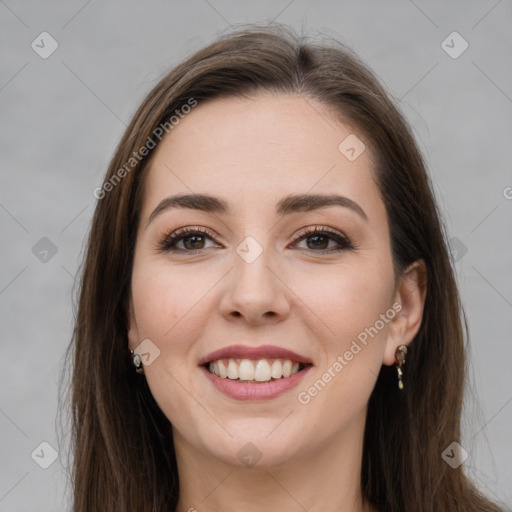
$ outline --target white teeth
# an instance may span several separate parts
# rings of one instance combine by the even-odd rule
[[[289,377],[291,374],[292,366],[292,362],[289,360],[285,360],[284,364],[283,365],[283,377]]]
[[[256,365],[255,372],[255,380],[261,382],[268,381],[271,379],[271,375],[270,366],[267,360],[262,359],[258,361]]]
[[[230,379],[234,380],[239,378],[239,373],[238,366],[235,362],[234,360],[230,359],[229,362],[227,370],[227,377]]]
[[[219,360],[218,363],[219,373],[215,375],[218,375],[223,378],[227,378],[227,373],[228,375],[227,369],[222,360]]]
[[[210,362],[208,367],[210,372],[222,378],[228,378],[233,380],[263,382],[267,382],[272,379],[286,378],[299,372],[300,366],[300,362],[293,362],[287,359],[271,359],[273,360],[261,359],[255,361],[247,359],[231,359],[227,360],[219,360]]]
[[[272,364],[271,373],[271,377],[274,378],[281,378],[282,374],[282,365],[280,361],[279,360],[275,360]]]
[[[243,359],[240,363],[238,370],[238,376],[240,380],[254,380],[255,376],[255,368],[252,362],[247,359]]]

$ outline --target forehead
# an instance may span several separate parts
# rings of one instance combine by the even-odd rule
[[[154,208],[162,198],[175,193],[207,193],[227,198],[236,208],[260,206],[267,202],[273,207],[278,199],[292,193],[342,193],[370,209],[372,203],[380,201],[380,195],[373,179],[373,165],[369,148],[362,150],[364,137],[349,125],[341,122],[335,117],[331,108],[313,99],[302,96],[266,93],[260,93],[249,98],[233,97],[209,100],[196,106],[172,129],[155,150],[146,179],[143,211]],[[374,204],[375,214],[382,214],[383,204]]]

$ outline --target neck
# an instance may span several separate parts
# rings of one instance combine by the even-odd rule
[[[174,428],[173,430],[180,485],[180,495],[176,512],[221,512],[227,509],[248,512],[267,510],[285,510],[289,512],[324,512],[328,511],[347,512],[366,512],[374,510],[363,502],[360,480],[364,425],[363,417],[346,429],[325,440],[321,446],[315,444],[314,449],[306,449],[280,465],[264,466],[256,465],[252,467],[234,466],[204,454],[191,445]]]

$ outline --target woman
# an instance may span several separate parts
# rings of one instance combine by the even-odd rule
[[[102,186],[94,191],[97,202],[84,262],[75,329],[70,352],[73,357],[72,405],[74,461],[73,479],[74,511],[328,510],[398,512],[498,511],[498,507],[482,496],[464,475],[465,450],[460,445],[460,417],[465,375],[464,332],[467,328],[448,254],[444,230],[421,155],[408,126],[372,73],[341,44],[303,43],[285,26],[243,29],[223,37],[184,61],[160,81],[140,106],[118,146]]]

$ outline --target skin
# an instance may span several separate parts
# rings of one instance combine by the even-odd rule
[[[363,432],[368,401],[381,366],[394,364],[396,347],[410,343],[420,327],[425,297],[423,261],[415,262],[396,282],[393,270],[386,210],[373,177],[372,161],[369,148],[351,162],[338,149],[339,143],[356,130],[332,118],[332,109],[308,97],[264,92],[247,98],[216,99],[198,104],[155,149],[148,172],[136,243],[128,330],[129,346],[134,349],[147,338],[161,351],[144,370],[151,392],[172,425],[180,480],[180,498],[177,510],[220,510],[354,511],[371,510],[362,503],[360,483]],[[198,366],[199,359],[212,351],[232,344],[277,345],[311,358],[314,365],[299,386],[272,400],[245,403],[225,396],[212,386]],[[402,310],[380,330],[326,386],[306,404],[299,403],[297,393],[308,390],[349,347],[356,338],[396,304]],[[278,217],[275,212],[276,202],[290,194],[335,192],[356,201],[367,215],[367,222],[352,209],[336,206]],[[162,210],[148,225],[148,218],[162,199],[175,194],[195,192],[221,197],[232,206],[230,215],[187,209]],[[325,252],[340,245],[332,238],[322,238],[318,249],[311,237],[293,242],[300,228],[317,226],[339,232],[358,245],[356,249]],[[178,242],[179,253],[160,251],[157,245],[171,232],[186,226],[206,228],[215,236]],[[250,265],[234,250],[249,235],[261,245],[263,253]],[[236,454],[248,441],[254,444],[262,458],[250,468]]]

